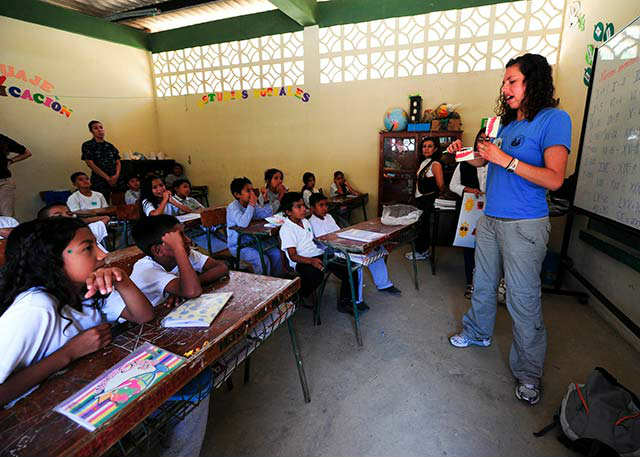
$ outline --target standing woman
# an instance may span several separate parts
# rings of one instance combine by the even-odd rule
[[[434,137],[427,137],[422,140],[420,149],[423,155],[423,159],[418,169],[417,174],[415,195],[416,205],[423,213],[419,222],[418,237],[415,244],[415,260],[427,260],[429,257],[430,235],[430,215],[433,209],[435,200],[438,195],[445,190],[443,168],[440,162],[441,154],[438,144],[438,139]],[[409,252],[404,255],[408,260],[413,260],[413,253]]]
[[[32,156],[32,153],[24,146],[4,135],[0,133],[0,216],[6,216],[13,217],[14,215],[16,185],[11,172],[9,166],[26,159]],[[9,154],[15,154],[10,158]]]
[[[513,339],[509,359],[512,372],[517,381],[515,394],[518,399],[533,405],[539,401],[541,392],[541,380],[547,344],[541,306],[541,283],[540,274],[550,230],[546,191],[558,189],[563,182],[571,140],[571,120],[566,112],[556,108],[559,100],[555,99],[551,67],[542,55],[526,54],[509,61],[505,71],[497,111],[502,117],[502,126],[495,142],[480,142],[477,149],[482,159],[476,159],[472,165],[481,166],[485,161],[489,162],[485,214],[477,225],[474,284],[471,309],[463,316],[463,328],[461,333],[450,337],[450,342],[454,347],[481,346],[485,347],[491,344],[496,314],[497,285],[504,269],[507,289],[507,307],[513,322]],[[453,153],[461,148],[461,143],[457,141],[448,149]]]

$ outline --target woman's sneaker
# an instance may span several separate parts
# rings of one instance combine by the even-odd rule
[[[473,294],[474,288],[475,287],[471,284],[467,284],[466,287],[465,291],[464,296],[466,299],[471,299]]]
[[[429,251],[422,252],[424,253],[415,252],[415,260],[428,260],[429,258]],[[414,260],[414,252],[408,252],[405,254],[405,258],[409,260]]]
[[[480,339],[473,339],[468,337],[461,333],[449,337],[449,341],[452,346],[459,348],[463,348],[471,346],[475,346],[486,347],[490,346],[492,342],[492,338]]]
[[[536,386],[532,384],[518,383],[516,387],[515,394],[516,398],[527,403],[532,406],[538,403],[540,399],[541,393],[539,386]]]

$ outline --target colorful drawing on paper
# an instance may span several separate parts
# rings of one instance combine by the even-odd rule
[[[462,207],[457,225],[456,234],[453,244],[455,246],[467,247],[471,248],[475,247],[476,226],[480,217],[483,215],[485,202],[485,195],[476,196],[474,193],[464,193]]]
[[[84,388],[54,408],[54,410],[66,416],[92,432],[117,414],[145,391],[165,377],[184,363],[186,359],[146,342],[145,344],[103,374]]]

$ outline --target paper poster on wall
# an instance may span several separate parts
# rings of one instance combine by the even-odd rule
[[[464,193],[459,219],[456,230],[456,235],[453,244],[454,246],[474,248],[476,240],[476,226],[479,219],[484,213],[485,195],[477,196],[472,193]]]

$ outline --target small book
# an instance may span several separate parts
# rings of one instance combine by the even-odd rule
[[[179,215],[175,217],[182,223],[192,220],[198,219],[202,216],[198,213],[187,213],[189,214]]]
[[[179,367],[185,362],[184,358],[151,344],[147,342],[83,388],[55,407],[54,411],[64,415],[90,431],[94,431],[116,415],[123,409],[150,388]]]
[[[485,133],[488,138],[496,138],[498,134],[498,131],[500,127],[501,117],[497,116],[495,117],[489,117],[486,124]]]
[[[371,242],[383,237],[384,237],[384,234],[375,232],[356,229],[351,229],[336,233],[338,234],[336,235],[341,238],[364,242]]]
[[[473,147],[465,147],[455,153],[455,160],[458,162],[473,160],[475,157]]]
[[[213,293],[203,294],[199,297],[187,300],[163,318],[161,322],[162,326],[166,328],[181,327],[209,327],[214,320],[232,296],[231,292]]]

